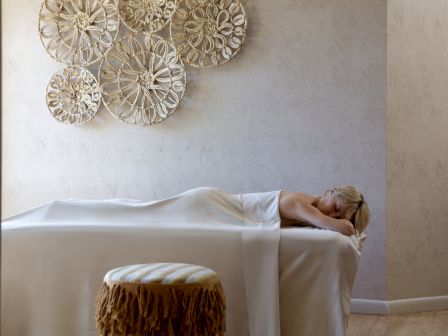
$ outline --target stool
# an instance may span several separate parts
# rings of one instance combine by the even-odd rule
[[[153,263],[147,264],[130,265],[113,269],[106,274],[101,288],[97,295],[96,308],[96,323],[98,335],[105,336],[223,336],[225,331],[225,301],[224,292],[216,272],[209,268],[197,265],[177,263]]]

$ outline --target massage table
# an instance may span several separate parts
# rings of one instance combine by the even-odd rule
[[[278,192],[234,195],[212,188],[198,188],[161,201],[147,202],[128,200],[72,200],[51,202],[4,220],[2,224],[2,243],[1,334],[11,336],[49,335],[84,336],[95,336],[95,298],[105,274],[110,269],[129,264],[157,262],[172,262],[193,263],[212,268],[219,274],[227,299],[227,336],[254,336],[345,335],[349,314],[351,293],[360,255],[360,241],[357,236],[347,237],[335,232],[311,228],[294,228],[280,229],[278,210]]]

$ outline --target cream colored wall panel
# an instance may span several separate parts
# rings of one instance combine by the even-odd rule
[[[391,0],[388,5],[388,72],[388,211],[387,215],[388,229],[388,300],[447,295],[448,291],[448,251],[447,247],[448,231],[447,203],[448,195],[448,139],[447,135],[448,123],[447,103],[448,91],[448,3],[444,0],[436,0],[429,3],[417,0]]]

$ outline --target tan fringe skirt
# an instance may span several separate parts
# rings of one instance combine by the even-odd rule
[[[223,289],[218,278],[214,277],[197,283],[189,284],[132,283],[126,282],[114,282],[109,284],[104,281],[97,296],[96,311],[97,333],[102,336],[223,336],[225,332],[225,299]]]

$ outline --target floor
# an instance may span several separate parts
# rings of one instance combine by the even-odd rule
[[[379,315],[370,315],[352,314],[350,317],[347,336],[448,336],[448,310],[443,311],[429,312],[407,314],[397,314],[385,316]]]

